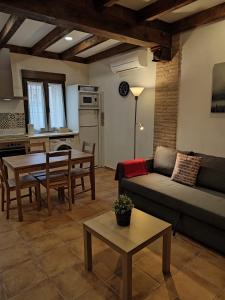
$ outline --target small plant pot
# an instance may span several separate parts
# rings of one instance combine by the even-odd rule
[[[131,210],[123,214],[116,214],[117,224],[120,226],[128,226],[130,225],[131,215]]]

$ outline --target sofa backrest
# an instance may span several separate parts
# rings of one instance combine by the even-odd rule
[[[190,152],[187,152],[174,149],[167,147],[162,146],[158,146],[156,149],[156,151],[154,157],[154,172],[167,176],[172,176],[173,170],[175,165],[177,154],[177,153],[190,154]]]
[[[217,157],[203,154],[199,153],[195,153],[196,156],[200,156],[202,157],[201,166],[198,175],[196,185],[204,187],[224,193],[225,193],[225,158]]]
[[[177,150],[175,149],[170,148],[162,146],[158,146],[156,149],[156,151],[154,157],[154,172],[167,176],[171,176],[172,175],[176,160],[177,152]]]

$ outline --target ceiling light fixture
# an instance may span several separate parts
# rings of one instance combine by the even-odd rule
[[[74,40],[73,39],[71,36],[67,36],[66,35],[65,40],[70,41]]]

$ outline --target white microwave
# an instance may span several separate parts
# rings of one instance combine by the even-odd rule
[[[84,106],[95,107],[99,107],[99,95],[97,94],[80,94],[80,103],[79,103],[81,107]]]

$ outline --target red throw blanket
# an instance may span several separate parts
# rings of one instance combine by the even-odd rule
[[[134,177],[137,176],[149,174],[148,173],[146,166],[146,162],[145,159],[136,159],[134,160],[129,160],[123,161],[124,172],[124,176],[128,178]]]

